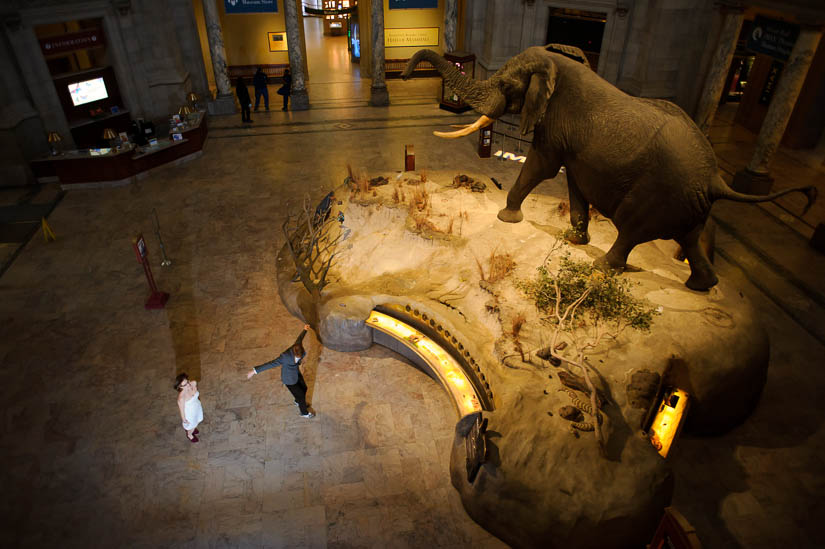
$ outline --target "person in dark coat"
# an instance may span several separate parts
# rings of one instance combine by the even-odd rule
[[[242,122],[252,122],[250,115],[251,99],[243,78],[239,76],[236,81],[236,93],[242,112]]]
[[[283,106],[282,110],[287,112],[289,96],[291,92],[291,74],[288,68],[283,72],[283,85],[278,89],[277,93],[283,96]]]
[[[303,330],[291,347],[282,352],[276,359],[255,367],[247,373],[247,379],[272,368],[281,366],[281,380],[293,396],[295,404],[299,407],[301,417],[311,418],[316,415],[309,410],[306,400],[307,386],[299,368],[306,353],[301,342],[310,326],[305,324]]]
[[[268,85],[267,75],[263,72],[262,67],[258,67],[256,74],[254,76],[253,81],[255,97],[254,111],[258,110],[261,97],[264,97],[265,110],[269,111]]]

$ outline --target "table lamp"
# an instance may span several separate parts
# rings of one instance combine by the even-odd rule
[[[118,135],[114,130],[110,128],[105,128],[103,134],[103,138],[109,140],[110,147],[114,150],[117,146],[116,140],[120,139]]]
[[[195,110],[199,110],[198,105],[199,99],[198,95],[194,92],[190,92],[187,97],[187,99],[189,103]]]
[[[190,106],[188,105],[182,105],[184,106],[180,107],[179,112],[178,114],[184,117],[194,112]]]
[[[50,150],[52,156],[56,156],[60,154],[58,147],[58,143],[63,140],[59,133],[55,131],[51,131],[48,135],[47,140],[49,144]]]

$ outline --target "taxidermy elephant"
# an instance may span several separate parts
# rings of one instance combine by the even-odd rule
[[[589,205],[612,220],[618,231],[618,237],[600,263],[622,271],[634,246],[655,239],[673,239],[681,245],[692,270],[686,285],[693,290],[708,290],[719,280],[698,241],[713,202],[719,198],[744,202],[766,202],[796,190],[808,194],[807,210],[817,195],[814,187],[790,189],[763,197],[736,193],[719,177],[715,155],[707,139],[683,110],[668,101],[631,97],[593,73],[582,51],[575,47],[553,44],[543,47],[532,47],[512,58],[487,81],[474,80],[461,73],[456,66],[430,50],[419,50],[410,60],[401,78],[408,79],[417,64],[426,59],[441,73],[447,85],[482,115],[474,124],[453,133],[434,132],[437,136],[454,138],[467,135],[487,125],[506,113],[521,113],[521,135],[534,131],[533,142],[517,181],[507,196],[506,207],[497,214],[500,220],[514,223],[522,220],[521,203],[541,181],[555,177],[563,164],[566,168],[573,231],[568,240],[579,245],[588,242]]]

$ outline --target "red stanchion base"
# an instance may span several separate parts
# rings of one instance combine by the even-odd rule
[[[146,301],[145,305],[145,309],[149,310],[152,309],[162,309],[165,305],[169,298],[169,294],[165,292],[153,292]]]

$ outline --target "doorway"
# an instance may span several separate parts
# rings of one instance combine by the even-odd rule
[[[332,21],[342,26],[330,30],[330,22],[324,17],[314,17],[305,15],[303,19],[305,35],[308,75],[307,87],[311,103],[315,106],[345,106],[356,103],[361,104],[369,95],[369,80],[365,85],[362,81],[359,62],[352,56],[350,36],[352,25],[352,17],[348,20]]]
[[[577,47],[584,52],[593,70],[597,71],[606,21],[606,14],[604,13],[562,8],[550,8],[550,14],[547,31],[546,44],[556,43],[569,45]]]

